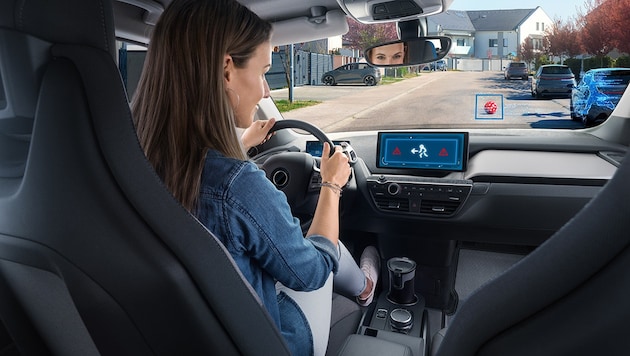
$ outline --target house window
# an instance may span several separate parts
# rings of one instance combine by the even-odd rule
[[[533,40],[532,38],[532,46],[534,50],[542,50],[542,41],[543,40],[534,38]]]
[[[545,31],[545,27],[544,23],[545,22],[541,23],[541,31]]]
[[[540,23],[538,22],[536,22],[536,31],[539,31],[540,29]]]
[[[489,42],[489,47],[498,47],[498,40],[496,39],[490,39]]]
[[[508,40],[507,38],[503,38],[503,47],[508,47]]]
[[[457,39],[456,45],[459,46],[467,46],[466,41],[466,39],[460,38],[461,39]]]

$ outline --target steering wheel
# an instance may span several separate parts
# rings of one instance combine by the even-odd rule
[[[261,168],[265,173],[267,178],[280,190],[285,194],[294,216],[298,217],[303,222],[309,225],[316,206],[320,188],[321,178],[319,171],[318,160],[309,153],[303,152],[282,151],[268,156],[262,164]],[[314,136],[322,143],[327,142],[332,149],[334,143],[327,137],[325,133],[315,126],[307,122],[287,119],[276,122],[270,132],[291,128],[303,130]],[[357,160],[356,154],[349,145],[345,143],[342,147],[348,156],[351,167]],[[254,162],[266,153],[264,152],[252,158]],[[331,149],[331,155],[335,152]]]
[[[331,149],[330,155],[334,154],[334,150],[332,148],[335,146],[332,141],[326,135],[326,134],[317,127],[307,122],[296,120],[288,119],[284,119],[276,122],[269,132],[270,133],[280,130],[290,128],[294,128],[303,130],[311,134],[317,138],[322,144],[326,141]]]

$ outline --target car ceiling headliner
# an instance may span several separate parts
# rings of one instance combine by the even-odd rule
[[[151,31],[159,16],[172,0],[114,0],[114,11],[117,37],[140,43],[148,43]],[[323,7],[327,10],[341,10],[336,0],[237,0],[263,18],[273,23],[280,23],[303,17],[311,17],[311,7]],[[307,30],[302,27],[297,31],[302,33]],[[318,38],[328,37],[327,33]]]

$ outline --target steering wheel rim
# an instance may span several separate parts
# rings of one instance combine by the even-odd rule
[[[334,148],[335,146],[331,139],[328,138],[326,134],[317,127],[309,123],[308,122],[290,119],[278,120],[270,130],[269,133],[284,129],[293,128],[300,129],[306,131],[314,136],[322,143],[327,142],[330,148],[330,157],[335,153]]]

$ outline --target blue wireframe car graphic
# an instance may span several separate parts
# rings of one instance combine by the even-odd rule
[[[627,87],[630,79],[630,68],[600,68],[590,70],[585,73],[577,86],[573,88],[570,103],[571,118],[576,121],[580,121],[586,126],[592,126],[593,124],[600,123],[607,119],[616,106]]]

